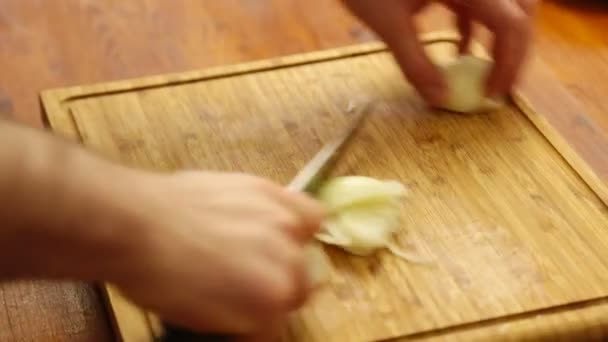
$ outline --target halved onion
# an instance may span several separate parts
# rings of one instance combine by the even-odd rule
[[[467,113],[485,112],[495,110],[501,108],[504,104],[504,99],[494,99],[490,98],[485,95],[485,82],[493,62],[489,60],[470,55],[463,55],[449,62],[440,65],[440,68],[446,80],[449,92],[447,101],[441,108],[454,112]]]

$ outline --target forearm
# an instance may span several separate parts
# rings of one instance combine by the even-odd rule
[[[125,221],[131,219],[121,200],[128,194],[115,193],[120,189],[127,190],[126,186],[108,186],[108,182],[120,182],[129,171],[101,160],[77,147],[42,132],[0,121],[0,218],[2,225],[0,232],[0,278],[27,277],[75,277],[83,279],[105,277],[114,265],[113,260],[129,249],[119,245],[130,232],[117,228],[128,226]]]

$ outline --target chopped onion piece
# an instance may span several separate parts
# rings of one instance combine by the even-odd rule
[[[329,209],[329,216],[324,223],[322,231],[315,236],[318,240],[327,244],[336,246],[352,254],[360,256],[367,256],[373,254],[377,250],[386,248],[395,255],[409,261],[416,262],[425,262],[427,261],[402,251],[397,247],[393,241],[395,233],[399,230],[401,222],[400,217],[400,199],[407,194],[406,188],[401,183],[394,181],[385,181],[363,176],[345,176],[332,179],[319,189],[317,198]]]

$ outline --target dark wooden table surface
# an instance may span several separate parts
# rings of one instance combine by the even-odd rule
[[[0,5],[0,114],[33,126],[41,126],[38,94],[41,89],[106,81],[207,67],[329,48],[374,40],[375,36],[340,7],[336,0],[219,0],[106,0],[1,0]],[[546,1],[542,4],[537,24],[536,51],[585,106],[592,121],[608,131],[608,3],[604,1]],[[113,336],[99,297],[93,287],[85,284],[36,281],[4,284],[0,287],[0,341],[109,341]],[[421,29],[451,27],[451,22],[445,11],[433,7],[421,20]]]

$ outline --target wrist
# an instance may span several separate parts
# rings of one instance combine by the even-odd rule
[[[132,198],[133,188],[138,186],[140,172],[111,163],[97,157],[78,147],[62,143],[50,137],[31,132],[21,132],[20,157],[11,158],[15,172],[1,181],[3,193],[11,203],[0,211],[8,223],[1,244],[4,262],[0,261],[0,277],[71,278],[88,281],[104,280],[114,275],[125,259],[129,259],[136,245],[141,225],[138,221],[136,199]]]
[[[76,246],[66,257],[79,257],[75,264],[65,263],[70,267],[64,271],[65,276],[94,281],[100,280],[107,281],[123,277],[124,273],[130,272],[129,266],[141,253],[139,251],[147,238],[146,225],[143,221],[141,211],[146,209],[139,206],[145,193],[144,184],[149,177],[144,171],[135,170],[98,159],[88,155],[82,155],[73,167],[74,175],[66,180],[70,201],[63,209],[62,216],[72,218],[66,225],[58,227],[59,237],[64,243]]]

